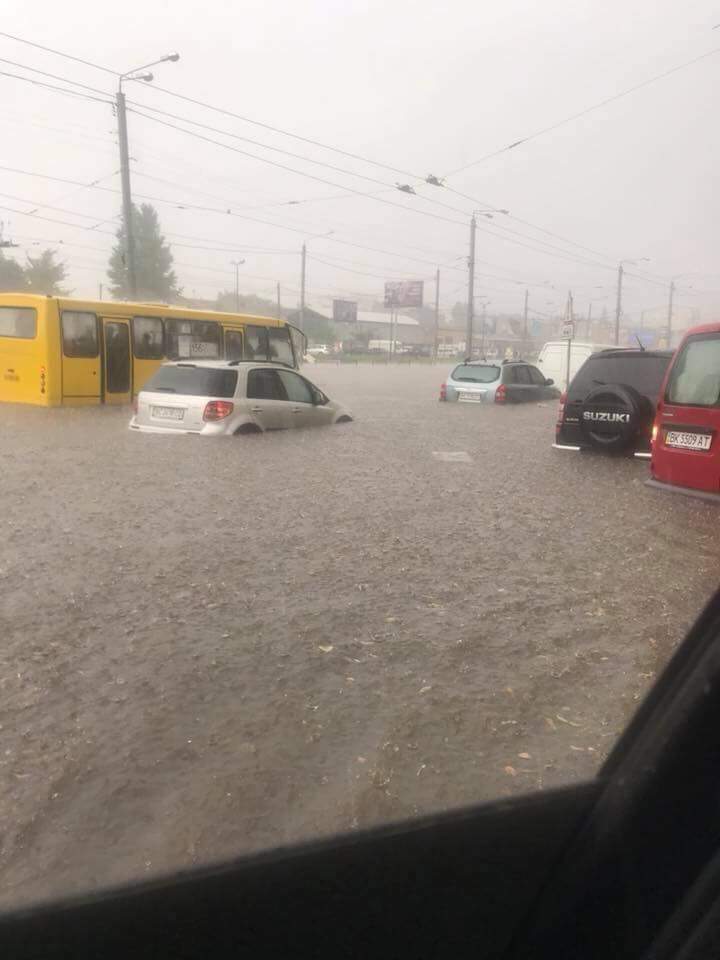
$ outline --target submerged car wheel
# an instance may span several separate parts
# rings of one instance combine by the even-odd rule
[[[600,386],[590,391],[583,403],[579,413],[581,431],[587,443],[598,450],[609,453],[622,453],[627,451],[635,441],[642,422],[645,418],[647,402],[634,388],[619,384]]]
[[[239,427],[235,432],[234,436],[243,435],[254,435],[261,434],[262,430],[256,425],[251,423],[247,423]]]

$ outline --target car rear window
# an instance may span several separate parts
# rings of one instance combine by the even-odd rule
[[[237,382],[237,372],[233,370],[182,365],[174,366],[161,366],[146,383],[143,390],[163,392],[193,396],[228,398],[234,395]]]
[[[596,354],[587,359],[571,383],[569,394],[569,401],[581,400],[595,387],[610,384],[622,384],[632,387],[655,404],[657,400],[665,373],[672,357],[653,354],[636,353],[629,356],[618,356],[606,357]]]
[[[452,380],[464,382],[491,383],[498,379],[500,375],[500,367],[493,365],[481,365],[461,364],[454,369],[451,375]]]
[[[688,339],[678,355],[670,377],[666,393],[666,402],[705,407],[717,406],[720,402],[720,334],[711,336],[695,336]]]

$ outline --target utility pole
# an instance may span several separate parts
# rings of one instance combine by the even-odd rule
[[[129,296],[131,300],[136,300],[138,295],[137,286],[136,260],[133,221],[133,210],[131,193],[125,95],[120,86],[116,94],[116,107],[120,155],[123,220],[125,243],[125,262],[127,274]]]
[[[472,359],[473,324],[474,308],[474,281],[475,259],[476,218],[474,214],[471,219],[470,230],[470,253],[468,261],[468,291],[467,314],[466,353],[468,359]]]
[[[281,305],[281,289],[279,281],[277,284],[277,314],[279,320],[282,316]]]
[[[239,313],[240,311],[239,275],[239,267],[245,263],[245,259],[240,259],[242,260],[231,261],[231,265],[235,266],[235,312]]]
[[[434,337],[433,362],[436,362],[438,349],[439,327],[439,312],[440,290],[440,271],[439,267],[436,271],[435,296],[435,326]]]
[[[485,350],[486,319],[486,314],[487,304],[483,303],[482,311],[481,330],[480,359],[484,358]]]
[[[528,327],[528,308],[529,292],[527,288],[525,292],[524,303],[523,328],[523,342],[522,346],[523,354],[527,353]]]
[[[306,273],[306,244],[303,242],[301,256],[301,287],[300,298],[301,296],[300,309],[299,326],[301,331],[304,332],[305,324],[305,295]]]
[[[101,281],[99,284],[99,300],[103,300],[103,284]]]
[[[675,283],[673,279],[670,284],[669,295],[668,310],[667,333],[667,345],[670,349],[671,344],[673,309],[673,304],[675,289]]]

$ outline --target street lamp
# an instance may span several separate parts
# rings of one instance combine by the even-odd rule
[[[153,62],[122,74],[119,77],[118,88],[115,101],[118,125],[118,134],[120,154],[123,219],[125,235],[126,266],[129,292],[131,299],[137,299],[137,277],[132,212],[132,206],[125,96],[122,89],[123,80],[132,80],[151,82],[153,78],[153,73],[141,73],[149,67],[165,62],[175,62],[180,59],[178,52],[164,56]]]
[[[300,294],[301,300],[300,305],[299,328],[304,334],[305,320],[305,297],[306,275],[306,246],[309,241],[314,239],[331,236],[335,230],[330,230],[326,232],[310,236],[302,245],[301,258],[301,287]]]
[[[235,303],[236,313],[240,312],[239,283],[239,267],[246,263],[245,259],[229,261],[235,268]]]
[[[614,339],[615,345],[619,345],[619,340],[620,320],[622,308],[622,288],[624,269],[624,263],[635,264],[641,262],[649,262],[650,258],[646,257],[635,259],[625,259],[620,261],[618,267],[617,294]]]
[[[482,307],[481,330],[480,355],[481,360],[484,356],[485,350],[486,317],[486,308],[492,301],[487,298],[477,298]]]

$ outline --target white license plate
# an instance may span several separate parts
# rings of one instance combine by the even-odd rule
[[[458,395],[458,399],[462,401],[482,402],[484,398],[484,392],[478,392],[460,391]]]
[[[154,406],[151,408],[152,416],[157,419],[174,420],[182,420],[184,417],[184,409],[175,407]]]
[[[675,431],[667,431],[665,437],[665,442],[667,446],[691,449],[706,450],[710,449],[712,438],[711,434]]]

